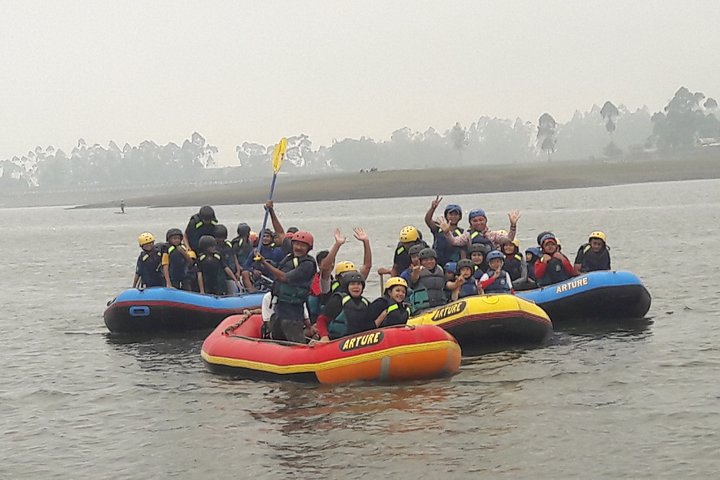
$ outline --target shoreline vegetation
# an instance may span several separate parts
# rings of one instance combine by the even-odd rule
[[[604,186],[637,183],[720,178],[720,149],[681,159],[626,160],[614,162],[592,161],[559,162],[403,170],[385,170],[358,172],[340,172],[326,175],[296,176],[292,173],[281,174],[273,199],[281,203],[403,197],[523,191]],[[65,192],[61,195],[39,192],[31,194],[0,196],[0,206],[8,207],[66,205],[77,205],[71,208],[117,208],[122,197],[127,207],[186,207],[203,205],[260,204],[266,200],[271,174],[269,170],[267,179],[250,182],[233,182],[213,185],[165,186],[154,194],[146,194],[155,187],[138,187],[90,192]],[[173,191],[185,189],[180,193]]]
[[[693,158],[681,161],[654,160],[650,161],[629,161],[613,163],[593,162],[552,162],[539,164],[479,166],[460,168],[433,168],[413,170],[387,170],[361,173],[357,172],[310,176],[293,179],[290,175],[283,175],[278,180],[274,200],[283,203],[422,196],[506,192],[604,186],[637,183],[720,178],[720,152],[709,157]],[[268,171],[268,181],[249,184],[229,184],[178,194],[168,194],[136,197],[126,201],[127,206],[170,207],[184,207],[204,205],[259,204],[265,202],[268,192],[270,176]],[[81,206],[77,208],[101,208],[117,206],[117,202],[103,202]]]

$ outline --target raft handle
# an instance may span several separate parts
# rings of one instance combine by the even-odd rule
[[[149,316],[150,312],[150,307],[146,306],[131,306],[129,309],[129,314],[134,317],[144,317]]]

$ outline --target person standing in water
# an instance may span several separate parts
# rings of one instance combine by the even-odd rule
[[[120,204],[121,213],[125,214],[125,204],[124,199],[121,199]]]

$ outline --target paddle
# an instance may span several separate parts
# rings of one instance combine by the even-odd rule
[[[287,140],[284,136],[275,147],[272,156],[272,161],[273,173],[268,200],[268,202],[272,200],[276,183],[277,177],[283,161],[287,147]],[[265,213],[259,240],[261,246],[262,242],[262,235],[266,228],[269,215],[269,210],[265,209]],[[259,248],[254,251],[259,255]],[[253,251],[249,254],[252,255]]]

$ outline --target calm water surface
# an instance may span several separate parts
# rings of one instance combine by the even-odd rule
[[[513,206],[522,211],[518,234],[525,249],[540,230],[552,229],[571,253],[590,231],[603,228],[609,235],[614,266],[639,273],[654,296],[649,321],[633,325],[580,325],[559,329],[549,345],[532,350],[510,351],[465,359],[460,374],[450,379],[393,386],[361,385],[332,387],[230,380],[207,373],[199,357],[202,335],[167,338],[118,339],[108,336],[101,317],[107,301],[131,283],[138,232],[149,229],[161,238],[169,227],[184,227],[193,209],[131,209],[123,216],[108,210],[67,210],[60,208],[0,209],[5,257],[0,278],[0,361],[1,449],[0,478],[320,478],[493,478],[711,478],[720,470],[720,389],[716,383],[720,366],[720,312],[717,248],[720,243],[720,181],[714,180],[508,194],[445,196],[466,208],[485,207],[492,228],[507,228],[506,212]],[[406,223],[420,224],[431,198],[415,198],[277,205],[285,226],[296,225],[314,231],[318,248],[329,247],[335,225],[350,233],[352,226],[363,225],[371,235],[376,266],[389,264],[398,230]],[[248,221],[257,228],[263,215],[259,205],[217,207],[218,216],[233,231],[238,221]],[[361,261],[361,243],[350,240],[338,258]],[[379,290],[376,275],[367,286],[371,296]]]

